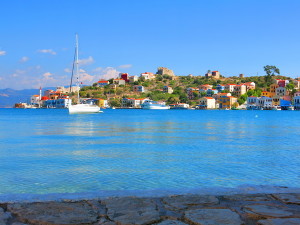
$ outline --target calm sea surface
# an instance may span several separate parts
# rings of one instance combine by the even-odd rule
[[[231,111],[173,110],[104,110],[103,114],[69,115],[67,110],[49,109],[0,109],[0,195],[23,194],[75,193],[86,192],[136,190],[144,191],[153,190],[187,189],[228,187],[233,188],[242,185],[259,185],[300,187],[300,111]]]

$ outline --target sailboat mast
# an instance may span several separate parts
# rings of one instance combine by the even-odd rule
[[[76,33],[76,63],[75,61],[76,67],[76,73],[77,85],[78,89],[77,96],[78,101],[77,99],[78,104],[80,104],[80,99],[79,92],[80,88],[78,87],[80,87],[79,80],[79,68],[78,53],[78,36]]]

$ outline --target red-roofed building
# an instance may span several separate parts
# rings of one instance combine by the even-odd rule
[[[113,83],[117,85],[125,85],[125,83],[126,83],[124,79],[116,78],[118,79],[113,79]]]
[[[219,108],[222,109],[231,109],[234,103],[235,104],[237,102],[237,98],[232,96],[227,96],[221,95],[218,100]]]
[[[199,88],[200,89],[207,91],[208,89],[212,89],[213,85],[207,84],[202,84],[204,85],[200,85]]]
[[[236,84],[226,84],[224,90],[228,90],[229,92],[233,92],[234,90],[234,86],[235,88]]]
[[[109,81],[103,80],[99,80],[97,83],[97,87],[105,87],[103,86],[109,85]]]
[[[201,109],[215,109],[216,107],[216,100],[214,98],[210,97],[203,97],[199,99],[199,103],[198,108]]]
[[[300,80],[294,80],[295,89],[298,89],[299,91],[300,87]]]
[[[232,94],[238,97],[246,93],[247,92],[246,89],[246,85],[242,84],[234,86],[233,91],[232,93],[234,93]]]
[[[125,80],[126,83],[129,82],[129,74],[127,73],[120,73],[119,75],[121,79]]]

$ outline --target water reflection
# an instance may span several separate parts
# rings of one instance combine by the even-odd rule
[[[283,111],[280,118],[271,112],[266,116],[265,112],[259,112],[258,118],[251,112],[194,111],[178,112],[158,112],[137,110],[128,112],[115,110],[110,113],[105,113],[100,116],[91,115],[71,116],[67,114],[51,114],[46,110],[47,115],[39,114],[27,115],[28,119],[24,121],[24,117],[16,115],[9,120],[0,120],[1,127],[8,127],[0,133],[0,158],[1,162],[0,179],[2,186],[0,192],[5,193],[19,193],[23,192],[40,193],[59,192],[63,191],[72,192],[80,192],[101,190],[187,188],[218,186],[231,187],[246,183],[261,185],[262,184],[300,186],[298,173],[300,162],[298,155],[300,125],[296,117],[286,116]]]

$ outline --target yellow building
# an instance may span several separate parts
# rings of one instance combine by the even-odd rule
[[[275,106],[279,106],[280,104],[280,96],[274,95],[272,98],[272,105]]]
[[[97,100],[96,104],[102,108],[107,108],[108,106],[108,101],[104,99],[99,99],[101,98],[97,99]]]
[[[268,91],[263,91],[261,94],[261,96],[269,97],[270,98],[274,96],[276,94]]]
[[[222,109],[232,109],[230,108],[234,105],[233,104],[237,102],[237,98],[232,96],[220,96],[218,100],[219,108]]]
[[[276,94],[276,89],[280,86],[277,84],[271,84],[270,87],[270,91],[273,95],[274,94],[273,96]]]

